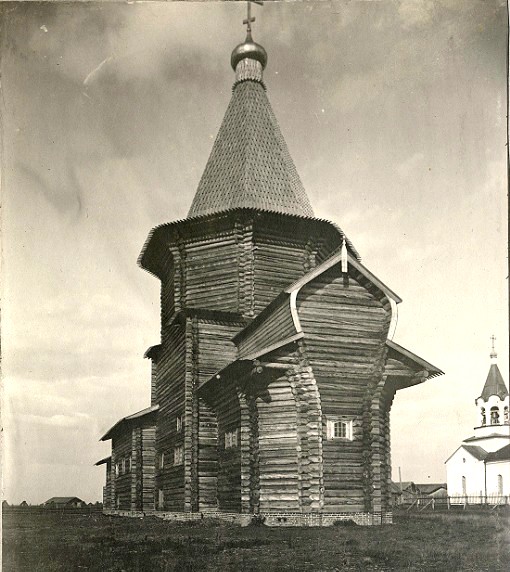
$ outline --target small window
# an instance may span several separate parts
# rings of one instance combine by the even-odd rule
[[[132,459],[131,454],[126,460],[126,472],[131,472],[132,468]]]
[[[464,476],[462,476],[462,494],[465,495],[466,495],[467,487],[466,477]]]
[[[159,511],[164,509],[164,492],[162,489],[158,489],[158,498],[157,503]]]
[[[178,433],[182,432],[183,429],[184,415],[179,415],[181,416],[177,416],[176,421],[176,430]]]
[[[115,465],[115,477],[119,477],[120,471],[120,465],[121,464],[117,463]]]
[[[239,430],[235,429],[234,430],[225,432],[225,449],[227,449],[234,448],[238,446],[238,431]]]
[[[501,474],[500,473],[497,477],[498,495],[501,496],[503,495],[503,478]]]
[[[123,458],[121,461],[121,466],[120,470],[121,474],[124,474],[126,471],[126,459]]]
[[[327,440],[338,439],[351,440],[353,439],[352,424],[352,420],[328,419],[327,422]]]
[[[164,467],[165,460],[164,456],[164,452],[159,455],[159,469],[163,469]]]
[[[174,465],[182,465],[183,463],[183,446],[178,446],[174,448]]]

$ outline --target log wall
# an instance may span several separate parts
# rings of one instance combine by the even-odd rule
[[[239,213],[230,215],[226,214],[214,221],[201,225],[196,221],[187,225],[183,222],[183,233],[175,226],[165,246],[154,246],[154,252],[145,254],[144,261],[162,278],[161,297],[161,316],[162,328],[172,319],[174,313],[186,308],[203,308],[242,313],[245,317],[254,317],[285,288],[323,260],[339,247],[342,240],[338,230],[328,223],[308,220],[269,213]]]
[[[218,507],[217,493],[218,487],[218,425],[216,415],[214,411],[203,399],[199,399],[199,416],[198,441],[199,445],[198,462],[198,507],[199,511],[216,511]]]
[[[284,289],[306,273],[306,267],[309,262],[308,254],[305,247],[306,243],[298,240],[296,236],[292,242],[282,240],[281,233],[275,230],[272,237],[264,236],[255,236],[254,265],[254,306],[256,315],[266,306]]]
[[[157,402],[159,406],[156,436],[156,456],[155,489],[156,502],[159,496],[159,490],[163,490],[164,498],[164,507],[157,507],[167,510],[174,510],[178,511],[184,509],[184,465],[173,466],[173,453],[176,446],[184,444],[184,426],[180,432],[177,431],[177,417],[185,414],[185,388],[186,344],[185,327],[180,321],[174,321],[170,327],[165,328],[163,335],[157,366]],[[164,453],[164,465],[162,469],[159,465],[159,460]]]
[[[291,385],[287,377],[283,375],[268,384],[258,397],[256,403],[258,416],[259,502],[259,508],[261,512],[275,512],[284,510],[300,512],[300,478],[298,462],[298,424],[295,399]]]
[[[363,284],[359,276],[343,276],[336,266],[302,288],[298,298],[298,310],[305,337],[306,353],[311,365],[320,393],[323,418],[324,511],[366,511],[368,487],[381,488],[378,479],[371,476],[367,485],[367,474],[372,466],[371,440],[378,439],[382,428],[378,427],[372,432],[370,407],[367,403],[371,398],[382,357],[390,316],[388,302],[380,299]],[[326,439],[326,427],[328,418],[353,422],[353,439]]]
[[[189,307],[213,309],[236,312],[239,310],[239,250],[235,231],[232,228],[231,232],[212,236],[186,243],[185,274],[185,306]]]
[[[112,439],[112,497],[114,506],[122,510],[131,510],[131,505],[132,471],[121,473],[116,477],[115,465],[125,459],[129,458],[132,452],[132,430],[130,428],[125,431],[116,435]]]
[[[155,459],[156,425],[145,425],[141,430],[142,466],[139,472],[141,495],[141,510],[153,510],[155,507],[154,488],[155,484]]]
[[[218,498],[218,506],[221,511],[241,512],[241,453],[239,444],[240,440],[240,426],[241,416],[239,400],[236,390],[232,387],[218,392],[216,399],[216,407],[218,423],[218,478],[217,482]],[[225,432],[234,430],[238,431],[238,446],[230,448],[225,448]]]

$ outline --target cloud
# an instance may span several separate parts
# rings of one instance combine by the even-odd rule
[[[434,0],[400,0],[398,10],[398,14],[405,29],[406,28],[412,28],[417,26],[421,27],[430,24],[434,17],[435,5]]]
[[[71,415],[55,414],[49,417],[38,415],[23,415],[19,418],[23,423],[38,425],[44,425],[55,428],[79,429],[90,424],[92,420],[89,414],[77,412]]]
[[[425,157],[424,153],[420,152],[416,152],[410,156],[402,162],[397,166],[397,171],[400,177],[405,180],[407,179],[414,178],[417,170],[423,170],[425,167]]]

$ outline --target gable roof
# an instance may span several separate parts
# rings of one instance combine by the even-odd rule
[[[391,492],[395,493],[408,492],[412,492],[415,486],[413,482],[411,481],[407,481],[397,482],[391,481],[390,486]]]
[[[342,257],[342,252],[340,251],[332,255],[288,287],[285,292],[290,293],[299,291],[305,285],[337,264],[341,263]],[[353,267],[370,282],[396,303],[401,303],[402,299],[379,279],[348,251],[347,256],[348,264]]]
[[[488,453],[486,450],[479,446],[475,445],[462,445],[462,449],[463,448],[474,457],[478,460],[483,460],[487,457]]]
[[[84,501],[81,499],[77,497],[51,497],[51,498],[47,500],[44,504],[49,504],[53,503],[58,504],[67,504],[71,502],[75,501],[83,503]]]
[[[100,440],[103,441],[111,439],[115,430],[121,429],[121,426],[133,421],[139,420],[144,417],[156,412],[159,408],[159,405],[155,405],[144,409],[131,415],[125,417],[120,420],[116,423],[102,436]]]
[[[510,444],[509,444],[494,452],[489,453],[486,458],[486,462],[502,461],[506,461],[510,460]]]
[[[297,297],[301,288],[336,265],[340,264],[342,259],[342,252],[335,252],[327,259],[304,275],[284,290],[277,296],[244,328],[239,331],[232,339],[238,347],[240,359],[255,359],[291,342],[303,337],[297,305]],[[391,340],[387,340],[386,345],[395,358],[413,368],[417,368],[428,372],[426,379],[430,379],[444,374],[442,370]],[[347,252],[348,264],[367,279],[374,286],[396,303],[401,302],[401,298],[373,274],[351,254]],[[292,316],[293,327],[284,329],[286,335],[276,338],[283,330],[282,326],[285,317],[283,313],[287,304],[287,310],[286,314]],[[278,328],[270,327],[276,320],[279,324]],[[251,338],[253,343],[245,343]]]
[[[463,449],[470,454],[477,460],[482,461],[487,457],[488,453],[486,450],[479,446],[475,445],[468,445],[462,444],[446,459],[445,464],[461,449]]]
[[[447,489],[447,484],[445,483],[430,483],[420,484],[416,483],[416,487],[419,491],[421,493],[426,494],[430,494],[435,492],[441,489]]]
[[[497,364],[493,363],[490,367],[488,375],[483,389],[480,397],[486,401],[493,395],[497,395],[501,400],[505,399],[509,394]]]
[[[288,150],[262,83],[255,81],[244,81],[234,86],[232,96],[187,217],[193,217],[234,208],[246,207],[299,215],[313,216],[313,211]]]
[[[301,326],[297,304],[297,298],[301,289],[306,285],[335,266],[340,264],[342,259],[342,251],[333,253],[330,257],[308,272],[280,293],[244,328],[237,333],[232,339],[239,349],[239,359],[254,359],[303,336],[303,331]],[[399,297],[354,257],[348,250],[346,256],[349,266],[367,279],[372,286],[397,303],[401,301]],[[257,331],[276,321],[281,323],[283,314],[287,314],[287,318],[291,316],[292,326],[285,336],[279,337],[281,328],[272,328],[272,335],[257,335]],[[255,348],[251,343],[248,351],[242,342],[251,336],[257,337]]]
[[[474,436],[464,439],[464,442],[472,442],[489,439],[490,438],[495,438],[508,439],[510,436],[508,435],[504,435],[496,433],[491,433],[491,434],[478,437],[479,436]]]
[[[93,465],[98,466],[99,466],[103,464],[106,464],[111,461],[112,456],[108,456],[98,461]]]

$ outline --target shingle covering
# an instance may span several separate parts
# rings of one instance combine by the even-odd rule
[[[497,395],[502,401],[509,394],[497,364],[491,364],[491,366],[482,392],[481,396],[486,402],[491,395]]]
[[[244,81],[235,85],[232,97],[189,212],[188,217],[203,215],[234,208],[245,207],[298,215],[313,216],[313,211],[288,150],[271,107],[262,83],[255,81]]]

